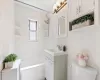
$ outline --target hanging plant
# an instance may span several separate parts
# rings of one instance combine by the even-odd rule
[[[94,21],[94,17],[93,14],[89,14],[84,16],[83,16],[73,21],[72,22],[72,26],[77,24],[82,23],[88,20],[90,20],[92,23]]]

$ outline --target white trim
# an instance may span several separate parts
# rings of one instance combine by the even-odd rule
[[[26,70],[33,68],[40,67],[38,66],[43,66],[45,64],[43,63],[39,64],[38,64],[26,67],[20,69],[21,71]]]
[[[37,21],[38,23],[38,20],[36,19],[28,18],[28,22],[29,20],[33,21]]]

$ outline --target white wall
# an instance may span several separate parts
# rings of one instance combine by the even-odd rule
[[[32,66],[32,65],[41,63],[45,60],[43,59],[44,57],[43,53],[44,45],[43,47],[44,41],[44,33],[43,29],[45,17],[46,13],[30,7],[17,2],[15,4],[15,14],[16,24],[18,24],[20,28],[20,33],[22,34],[18,37],[16,37],[16,52],[22,60],[22,67]],[[37,42],[35,42],[29,41],[29,28],[28,24],[29,26],[29,22],[28,20],[30,19],[37,20],[38,22],[37,38],[38,38]]]
[[[100,48],[99,50],[100,44],[100,17],[99,19],[100,15],[100,7],[99,3],[100,5],[100,0],[95,0],[95,12],[94,10],[95,14],[95,25],[93,26],[81,28],[71,31],[68,32],[68,43],[67,41],[68,45],[68,63],[69,61],[68,67],[68,71],[69,69],[68,74],[68,80],[71,80],[71,65],[72,63],[75,59],[77,54],[83,52],[85,52],[89,54],[89,58],[88,65],[89,65],[97,69],[98,71],[98,73],[97,80],[100,80],[100,57],[99,59],[100,53]]]
[[[65,6],[61,11],[56,14],[48,14],[50,15],[50,19],[49,32],[49,36],[50,37],[46,38],[46,39],[45,43],[46,41],[45,48],[53,49],[57,47],[57,45],[66,45],[67,33],[67,29],[68,31],[67,26],[67,7]],[[58,18],[62,17],[63,15],[65,18],[66,25],[65,23],[66,28],[65,31],[66,29],[65,33],[66,31],[66,36],[64,37],[59,37],[58,34]]]
[[[93,26],[91,27],[85,27],[80,29],[74,30],[70,32],[69,31],[68,38],[68,48],[69,62],[68,71],[69,69],[69,77],[71,77],[70,74],[71,76],[70,69],[71,71],[71,66],[70,66],[75,58],[77,54],[78,53],[83,52],[81,51],[86,52],[89,54],[89,60],[88,64],[93,67],[96,68],[100,73],[100,56],[99,58],[100,54],[100,48],[99,50],[100,44],[100,26]],[[96,80],[100,80],[100,74],[98,74],[98,79]],[[68,79],[70,80],[70,78]]]
[[[11,53],[15,52],[14,51],[14,9],[13,11],[14,5],[13,0],[0,0],[0,56],[4,56],[3,57],[8,54]]]
[[[44,63],[44,28],[43,28],[45,24],[44,21],[45,19],[46,21],[46,15],[47,13],[31,7],[17,2],[15,2],[15,19],[16,25],[20,27],[20,34],[21,32],[20,36],[16,36],[16,44],[15,46],[17,55],[22,59],[22,61],[21,68],[22,68],[35,65],[39,64]],[[27,70],[23,70],[22,73],[22,80],[41,80],[39,79],[44,78],[44,66],[38,66],[40,67],[32,68]],[[37,38],[38,38],[37,42],[35,42],[29,41],[29,26],[28,26],[29,24],[28,19],[38,20],[36,21],[38,21]]]

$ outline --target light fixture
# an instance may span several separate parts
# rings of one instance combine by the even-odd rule
[[[55,4],[54,3],[53,9],[53,13],[57,13],[67,4],[67,0],[62,0],[60,1]]]

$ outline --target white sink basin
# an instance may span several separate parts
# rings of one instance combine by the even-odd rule
[[[46,49],[45,52],[46,52],[52,55],[52,56],[63,55],[66,53],[64,52],[59,50],[53,49]]]

